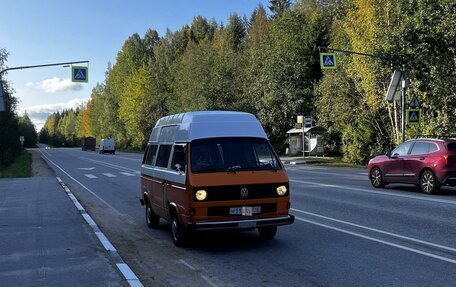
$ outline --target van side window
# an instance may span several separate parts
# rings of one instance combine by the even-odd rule
[[[152,165],[154,161],[156,153],[157,147],[157,145],[153,145],[149,146],[149,151],[147,155],[146,162],[144,162],[148,165]]]
[[[142,164],[145,164],[146,160],[150,147],[151,146],[147,146],[143,157]]]
[[[156,164],[154,164],[158,167],[167,167],[171,150],[172,146],[173,145],[160,145],[160,146],[157,157]]]
[[[175,165],[178,164],[180,165],[180,171],[185,172],[186,164],[186,159],[185,161],[186,155],[185,146],[179,145],[175,145],[174,147],[174,151],[173,158],[171,166],[172,169],[175,170]]]

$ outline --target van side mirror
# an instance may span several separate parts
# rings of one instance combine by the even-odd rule
[[[182,166],[179,164],[175,164],[173,168],[175,168],[173,169],[179,172],[182,172]]]

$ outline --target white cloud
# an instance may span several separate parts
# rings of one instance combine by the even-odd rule
[[[20,113],[22,114],[26,111],[32,121],[34,124],[38,132],[42,128],[48,116],[53,113],[58,111],[60,112],[66,109],[75,109],[82,106],[85,106],[89,99],[89,98],[76,98],[69,101],[60,103],[39,105],[29,107],[25,107],[20,109]]]
[[[51,77],[53,78],[42,80],[44,81],[38,82],[34,82],[36,83],[30,82],[26,83],[27,88],[28,87],[36,87],[43,90],[48,93],[52,93],[70,91],[77,91],[82,90],[83,86],[81,84],[77,83],[73,83],[70,78],[66,78],[64,79],[57,77]]]

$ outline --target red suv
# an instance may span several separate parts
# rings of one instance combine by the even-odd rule
[[[389,154],[375,157],[369,161],[368,168],[370,181],[374,187],[379,188],[383,187],[389,183],[400,183],[413,184],[420,187],[423,192],[431,194],[437,193],[442,185],[456,186],[456,139],[433,139],[423,138],[417,139],[409,140],[401,144]]]

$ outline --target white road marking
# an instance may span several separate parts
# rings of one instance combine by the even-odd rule
[[[126,176],[135,176],[135,174],[133,174],[126,172],[120,172],[120,174],[122,174]]]
[[[340,185],[324,184],[316,182],[312,182],[299,180],[290,180],[290,182],[291,182],[316,185],[324,187],[336,188],[334,189],[329,189],[331,191],[338,191],[336,189],[341,189],[351,191],[355,191],[369,193],[382,195],[387,196],[392,196],[399,197],[408,198],[427,201],[443,203],[449,204],[456,205],[456,201],[450,200],[446,200],[437,198],[420,196],[409,195],[391,192],[385,192],[366,189],[353,187],[344,186]]]
[[[42,156],[49,162],[55,166],[71,179],[74,181],[90,193],[97,198],[107,206],[117,213],[117,214],[122,215],[118,210],[113,207],[103,199],[91,190],[84,185],[69,174],[58,165],[51,160],[47,157],[41,152],[41,149],[38,150],[42,153]]]
[[[367,172],[363,173],[365,172],[361,173],[358,174],[364,175],[368,175],[368,173]]]
[[[109,253],[111,259],[117,261],[116,266],[121,272],[124,277],[131,287],[143,287],[141,282],[130,268],[122,259],[115,248],[106,237],[103,232],[99,231],[99,227],[97,225],[90,216],[90,215],[85,212],[80,210],[81,214],[86,221],[91,227],[97,237],[103,246]],[[58,176],[57,180],[61,185],[73,201],[75,205],[80,204],[66,185]],[[63,172],[71,178],[66,172],[57,165],[48,159],[48,160]]]
[[[108,177],[112,177],[110,178],[114,177],[118,177],[116,175],[109,173],[104,173],[102,174]]]
[[[85,176],[92,179],[96,178],[98,177],[92,174],[85,174]]]
[[[299,209],[291,208],[290,210],[304,214],[310,215],[312,216],[321,218],[336,222],[341,223],[352,226],[387,235],[398,238],[407,240],[426,245],[446,250],[452,252],[456,252],[456,248],[452,248],[450,247],[421,240],[410,237],[405,236],[394,233],[389,232],[378,229],[365,226],[346,221],[341,220],[321,215],[313,213],[300,210]]]
[[[394,247],[412,252],[444,261],[454,264],[456,264],[456,260],[437,255],[419,250],[401,245],[389,242],[379,239],[364,235],[354,232],[335,227],[320,223],[310,220],[302,218],[296,216],[295,219],[299,221],[305,222],[311,224],[330,229],[344,233],[362,238],[380,243]]]
[[[94,167],[90,167],[88,168],[79,168],[77,169],[84,170],[92,170],[96,168]]]
[[[137,170],[121,166],[105,162],[92,159],[84,157],[79,157],[79,159],[80,159],[97,163],[101,165],[102,165],[115,169],[122,171],[135,172],[139,172],[139,170]]]
[[[195,268],[189,263],[182,259],[179,259],[178,262],[184,265],[190,269],[190,270],[194,271],[198,270]],[[212,282],[209,278],[202,274],[200,274],[201,278],[207,282],[210,286],[214,287],[218,286]]]

